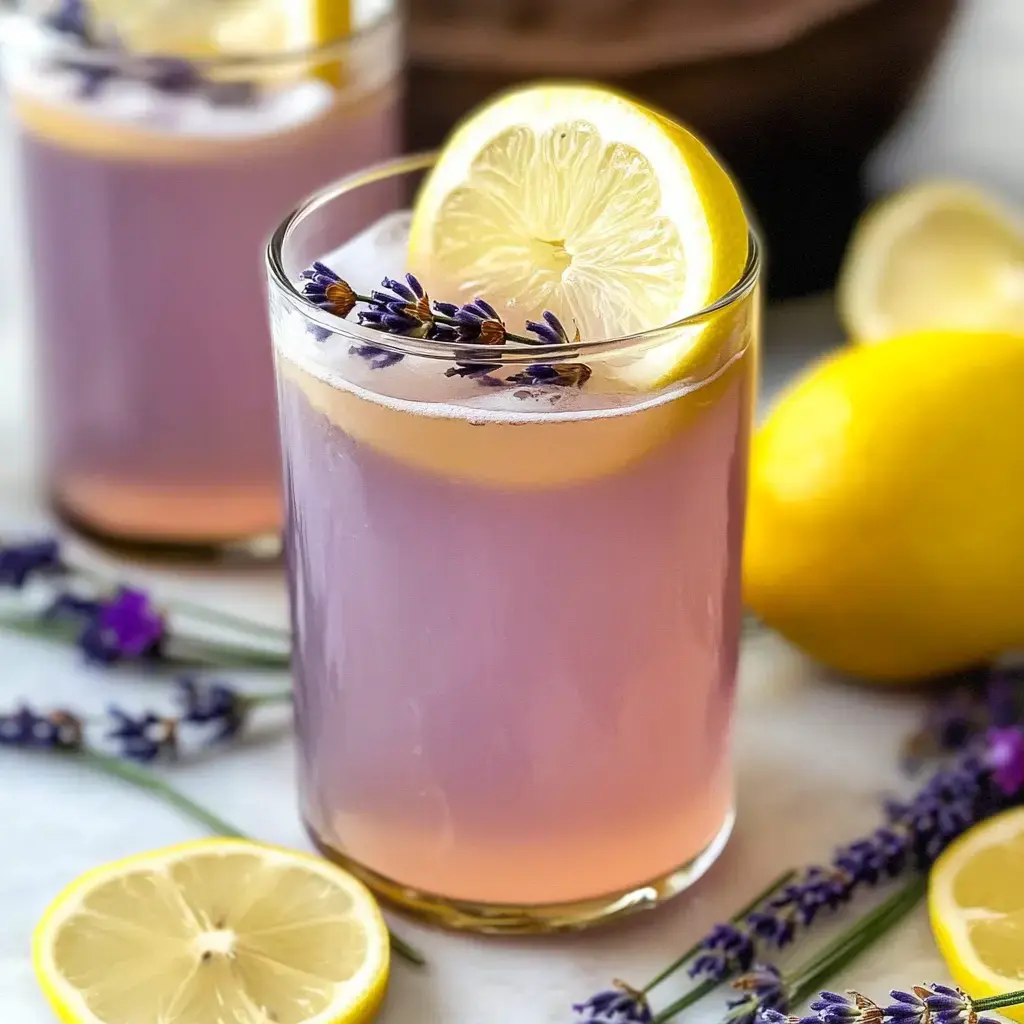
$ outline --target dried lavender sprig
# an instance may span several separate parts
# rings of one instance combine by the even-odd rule
[[[40,712],[23,703],[16,711],[0,715],[0,746],[60,750],[84,747],[143,763],[176,758],[182,750],[181,739],[189,739],[191,748],[215,746],[238,738],[256,708],[291,703],[291,690],[286,690],[257,694],[243,693],[221,681],[204,681],[191,676],[184,676],[175,681],[178,713],[174,714],[148,709],[136,712],[114,705],[100,718],[89,717],[64,709]],[[103,745],[90,744],[88,737],[94,729],[103,732]]]
[[[80,743],[74,746],[53,747],[63,756],[74,759],[91,768],[120,779],[131,784],[204,826],[216,835],[256,841],[201,804],[195,801],[147,769],[137,764],[93,750]],[[426,964],[426,959],[420,951],[389,929],[391,948],[398,955],[413,965],[422,966]]]
[[[587,1000],[573,1006],[573,1010],[583,1018],[580,1024],[603,1024],[608,1021],[612,1024],[645,1024],[651,1020],[651,1013],[647,999],[650,992],[694,957],[703,947],[703,939],[693,945],[639,990],[621,982],[616,982],[613,988],[598,992]],[[787,871],[775,879],[761,892],[735,914],[731,924],[741,923],[748,914],[777,892],[795,876],[795,871]],[[694,1003],[715,988],[718,983],[704,982],[687,994]],[[723,930],[729,926],[718,926]]]
[[[806,923],[841,896],[844,903],[857,887],[874,884],[910,868],[916,873],[908,888],[921,884],[923,873],[948,844],[972,824],[1019,802],[1024,794],[1024,729],[1018,726],[988,731],[985,749],[965,754],[951,767],[937,771],[908,803],[890,803],[886,809],[890,823],[863,839],[839,850],[832,868],[808,868],[800,884],[787,884],[767,901],[773,913],[800,916]],[[760,910],[748,915],[744,924],[717,925],[701,943],[709,963],[700,964],[704,980],[654,1019],[662,1021],[692,1005],[753,960]],[[883,931],[861,933],[856,924],[840,941],[862,948]],[[770,936],[776,947],[793,938],[795,923],[792,930],[776,929]],[[668,976],[686,961],[678,961],[658,979]],[[586,1013],[589,1004],[579,1004]]]
[[[509,340],[528,345],[549,345],[569,341],[565,330],[551,311],[544,312],[545,321],[549,317],[558,324],[562,336],[551,340],[550,321],[542,325],[528,320],[528,329],[538,328],[538,337],[532,337],[509,332],[494,309],[483,298],[461,307],[452,303],[431,301],[417,278],[411,274],[405,274],[405,283],[388,277],[382,281],[382,289],[367,295],[359,294],[331,268],[319,260],[298,275],[305,283],[302,290],[308,300],[329,313],[345,319],[360,302],[371,309],[359,314],[361,322],[387,333],[401,334],[436,325],[452,329],[446,338],[486,344],[497,344]],[[489,314],[483,317],[476,315],[480,310]]]
[[[58,539],[46,536],[18,542],[4,542],[0,538],[0,588],[21,589],[34,580],[60,578],[86,583],[100,593],[113,594],[123,585],[105,573],[76,563],[67,557]],[[159,605],[161,611],[224,627],[236,632],[262,637],[281,643],[290,643],[290,630],[254,621],[239,615],[178,598],[160,600]]]

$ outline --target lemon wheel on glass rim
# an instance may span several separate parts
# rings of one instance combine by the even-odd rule
[[[658,113],[620,94],[591,85],[542,83],[506,92],[456,127],[418,196],[410,230],[409,265],[433,293],[461,303],[486,296],[516,330],[548,309],[580,330],[583,341],[613,338],[662,327],[696,313],[726,294],[741,278],[748,258],[748,228],[740,196],[725,170],[697,137]],[[617,370],[623,383],[644,391],[680,378],[715,334],[703,325],[684,330]]]

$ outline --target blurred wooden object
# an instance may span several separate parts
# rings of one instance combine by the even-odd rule
[[[712,143],[740,179],[768,239],[771,291],[778,296],[804,293],[831,285],[847,235],[862,205],[859,176],[864,157],[894,122],[925,73],[949,25],[958,0],[408,0],[410,61],[407,108],[408,140],[416,148],[436,146],[460,117],[497,90],[536,77],[595,78],[636,94],[691,125]]]

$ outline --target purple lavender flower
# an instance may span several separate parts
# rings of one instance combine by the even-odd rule
[[[701,943],[701,951],[694,959],[689,969],[690,976],[704,978],[709,980],[722,981],[733,975],[750,969],[755,959],[755,945],[749,930],[731,923],[716,924]]]
[[[462,306],[445,302],[434,302],[434,310],[458,322],[454,325],[439,325],[439,337],[448,340],[449,338],[463,342],[487,345],[502,345],[506,339],[506,327],[496,310],[482,298],[476,298],[473,302]]]
[[[644,996],[623,987],[601,991],[583,1003],[573,1005],[573,1009],[581,1018],[578,1024],[650,1024],[653,1018],[651,1011]]]
[[[889,995],[894,1001],[883,1010],[886,1021],[892,1024],[928,1024],[931,1015],[926,1003],[927,997],[931,994],[928,989],[916,985],[911,993],[899,990],[892,990]]]
[[[934,1024],[998,1024],[991,1018],[979,1018],[971,998],[961,989],[934,983],[927,987],[932,991],[924,999],[927,1008]]]
[[[43,20],[43,24],[52,31],[71,37],[80,42],[86,44],[92,44],[92,28],[89,10],[84,0],[59,0],[52,11],[47,14]]]
[[[993,670],[986,688],[985,699],[989,725],[1000,728],[1007,727],[1021,722],[1020,694],[1022,681],[1024,681],[1024,666],[998,668]]]
[[[0,546],[0,586],[21,589],[33,576],[60,573],[64,568],[61,558],[59,543],[53,539],[43,539],[15,545]]]
[[[0,746],[65,750],[75,750],[81,748],[83,741],[83,725],[81,719],[67,711],[59,710],[43,715],[34,711],[26,704],[13,713],[0,715]]]
[[[767,1009],[760,1015],[760,1021],[764,1024],[820,1024],[819,1018],[814,1015],[802,1017],[795,1015],[788,1015],[779,1011],[771,1009]]]
[[[113,726],[106,735],[106,739],[114,744],[119,756],[142,763],[150,763],[161,757],[174,757],[177,752],[177,720],[159,716],[150,712],[134,715],[112,706],[108,712],[113,721]]]
[[[203,77],[193,63],[183,58],[166,56],[153,56],[147,58],[142,65],[142,80],[151,87],[159,91],[171,94],[182,94],[192,92],[200,88],[204,82]]]
[[[810,1004],[811,1008],[816,1014],[821,1024],[883,1024],[883,1010],[871,1000],[855,992],[851,992],[848,997],[834,992],[825,991],[820,993],[819,998]]]
[[[113,598],[99,602],[97,615],[84,631],[78,642],[89,657],[96,661],[109,664],[120,660],[145,658],[156,654],[165,635],[165,624],[163,618],[146,593],[135,588],[121,587]]]
[[[323,262],[315,261],[311,268],[302,272],[299,277],[307,282],[303,286],[303,294],[312,302],[320,308],[339,317],[347,317],[357,302],[356,294],[349,284]]]
[[[1024,785],[1024,731],[1016,727],[993,727],[988,730],[985,760],[992,773],[993,781],[1006,797],[1012,797],[1019,793]]]
[[[382,290],[374,290],[370,297],[370,308],[358,314],[359,323],[375,329],[398,335],[415,335],[431,339],[437,332],[436,323],[431,308],[431,301],[417,278],[411,274],[405,274],[406,283],[390,278],[384,278],[381,285]]]
[[[182,725],[214,726],[215,730],[210,742],[216,743],[232,739],[237,736],[244,726],[253,703],[237,691],[223,683],[204,683],[192,677],[183,677],[177,680],[178,698],[182,708],[180,719]]]
[[[726,1019],[733,1024],[755,1024],[767,1009],[786,1013],[789,1003],[789,993],[782,974],[773,964],[757,964],[750,972],[735,979],[731,986],[742,995],[727,1001],[729,1012]]]
[[[58,595],[44,614],[44,618],[72,620],[81,623],[82,630],[78,638],[78,644],[89,659],[104,664],[111,664],[124,659],[139,659],[157,655],[165,635],[165,622],[145,592],[130,587],[121,587],[113,598],[101,600],[83,598],[67,593]]]
[[[564,387],[582,387],[589,379],[592,374],[590,367],[583,363],[543,364],[529,364],[523,371],[507,378],[507,383],[524,386],[548,385]]]
[[[577,327],[574,338],[570,339],[564,326],[555,314],[550,311],[544,311],[542,315],[543,322],[533,321],[526,321],[525,325],[528,332],[537,336],[544,344],[553,345],[580,343],[580,334]]]

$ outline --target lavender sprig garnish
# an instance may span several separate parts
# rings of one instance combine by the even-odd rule
[[[201,680],[191,675],[175,680],[177,713],[161,712],[151,708],[135,711],[114,705],[101,717],[87,717],[64,708],[40,713],[25,703],[13,712],[0,715],[0,746],[60,750],[78,749],[85,747],[140,763],[177,759],[184,751],[193,752],[230,742],[240,736],[256,708],[291,703],[291,690],[255,694],[243,693],[223,682]]]
[[[386,277],[379,288],[367,296],[358,293],[330,267],[317,260],[312,266],[300,274],[303,294],[312,304],[333,315],[346,319],[359,303],[369,307],[356,313],[359,324],[385,334],[475,345],[500,346],[511,340],[526,345],[571,345],[580,343],[578,328],[573,339],[554,313],[545,310],[542,321],[527,321],[527,336],[510,332],[493,306],[481,297],[461,306],[450,302],[432,301],[419,280],[413,274],[406,274],[404,281]],[[511,385],[552,385],[564,387],[582,387],[591,376],[591,369],[583,363],[539,364],[530,365],[504,382]],[[350,346],[349,353],[367,359],[372,369],[385,369],[402,361],[404,353],[371,344]],[[457,359],[455,365],[446,370],[446,376],[472,377],[485,384],[498,385],[504,383],[489,376],[501,363],[484,363]],[[310,325],[310,332],[322,343],[331,332],[319,325]]]
[[[40,21],[50,31],[71,41],[80,49],[92,51],[88,58],[60,55],[53,62],[54,67],[79,75],[79,96],[84,99],[95,98],[109,82],[119,78],[136,80],[159,92],[176,95],[199,94],[215,106],[242,106],[252,102],[258,91],[256,83],[247,81],[228,82],[212,80],[194,63],[182,57],[169,55],[134,55],[124,50],[116,36],[111,33],[101,35],[89,6],[84,0],[56,0],[54,6]]]
[[[212,668],[247,665],[285,669],[289,661],[290,632],[256,623],[236,615],[182,601],[159,602],[138,587],[127,586],[68,560],[55,539],[43,538],[26,542],[0,545],[0,588],[24,593],[17,613],[0,615],[0,628],[40,637],[76,643],[90,662],[107,665],[128,661],[175,665],[204,665]],[[183,623],[187,620],[220,627],[238,640],[200,638],[184,631]],[[48,597],[43,607],[39,606],[40,591]]]
[[[13,713],[0,716],[0,746],[49,751],[129,783],[175,809],[219,836],[246,839],[250,837],[204,806],[186,795],[139,762],[156,758],[117,756],[99,749],[88,741],[87,718],[65,710],[41,713],[25,706]],[[202,689],[209,685],[193,680],[183,699],[183,712],[176,720],[179,729],[197,716],[201,718],[212,708],[221,706],[225,694],[213,696]],[[389,930],[391,946],[396,955],[417,966],[422,966],[427,962],[420,951]],[[283,694],[235,695],[250,707],[289,699]],[[148,749],[139,746],[139,752],[148,753]]]
[[[847,905],[858,891],[909,874],[909,880],[881,907],[855,921],[839,942],[842,950],[863,950],[915,904],[923,891],[923,880],[929,867],[950,842],[974,824],[1024,801],[1024,727],[1014,725],[992,728],[951,765],[935,772],[908,801],[890,801],[885,805],[886,822],[869,835],[838,849],[830,865],[806,868],[767,893],[729,923],[717,925],[699,943],[638,991],[645,1005],[651,989],[685,965],[699,984],[652,1018],[656,1024],[667,1021],[702,998],[721,983],[745,974],[760,951],[789,945],[823,913]],[[731,1020],[746,1023],[759,1017],[763,993],[778,1009],[782,1002],[799,1003],[799,986],[776,990],[768,985],[767,963],[738,985],[743,994],[730,1003]],[[811,980],[816,987],[824,980],[818,971]],[[597,1024],[596,1019],[584,1016],[585,1024]],[[589,1003],[581,1003],[584,1015]]]

